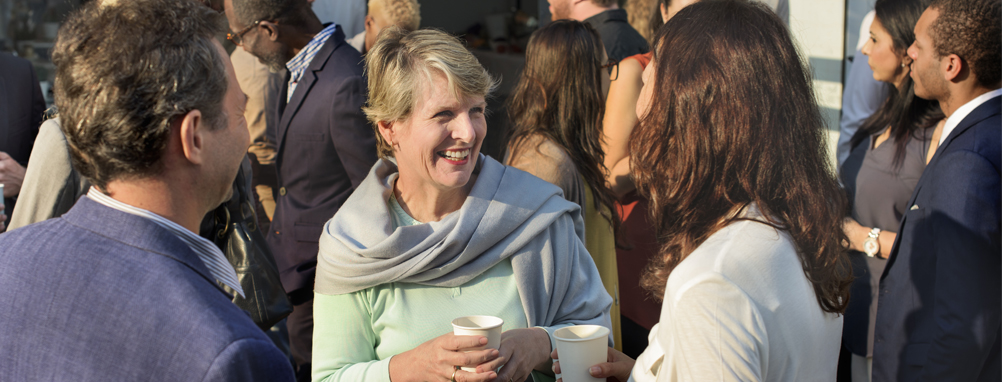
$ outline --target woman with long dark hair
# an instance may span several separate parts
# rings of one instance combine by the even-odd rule
[[[841,177],[852,202],[851,216],[845,220],[844,229],[851,247],[850,257],[856,277],[851,290],[850,304],[846,312],[842,346],[852,354],[851,368],[854,381],[869,381],[880,276],[883,272],[903,214],[907,211],[909,199],[928,161],[936,150],[943,117],[937,102],[915,97],[912,80],[909,75],[911,59],[905,51],[915,40],[913,29],[917,21],[931,0],[878,0],[875,5],[875,17],[870,28],[870,38],[861,51],[866,54],[875,79],[894,87],[878,111],[864,122],[850,142],[853,148],[842,169]]]
[[[630,140],[632,170],[638,189],[648,197],[662,250],[644,274],[642,284],[663,300],[660,322],[651,335],[651,344],[635,363],[610,350],[610,363],[600,364],[594,376],[632,377],[635,381],[802,381],[834,379],[844,312],[848,299],[851,276],[841,225],[846,201],[827,159],[825,126],[813,96],[810,73],[806,69],[783,22],[765,6],[743,0],[706,0],[682,9],[660,30],[652,63],[644,70],[644,85],[637,108],[641,121]]]
[[[601,91],[602,62],[604,55],[604,47],[596,31],[587,24],[572,20],[557,20],[534,32],[526,48],[526,64],[510,98],[508,112],[512,121],[505,164],[524,170],[561,188],[566,199],[579,204],[584,212],[586,235],[585,245],[597,265],[603,284],[611,296],[619,296],[614,232],[615,218],[613,205],[615,198],[605,181],[603,161],[604,155],[600,142],[602,134],[601,120],[604,106]],[[619,305],[616,297],[611,311],[614,337],[618,348],[620,342]]]

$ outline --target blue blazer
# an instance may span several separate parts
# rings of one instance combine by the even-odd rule
[[[1001,97],[994,97],[971,112],[944,141],[927,167],[913,193],[910,210],[904,215],[889,259],[881,279],[873,358],[873,381],[998,381],[1002,376],[1000,348],[1002,344],[1002,266],[1001,255],[1002,195],[1000,166],[1002,141]]]
[[[83,196],[67,214],[0,235],[0,354],[0,381],[293,381],[291,364],[244,312],[235,306],[194,252],[176,236],[148,219],[114,210]]]
[[[276,133],[278,187],[274,190],[276,207],[267,239],[273,250],[286,292],[304,291],[312,298],[319,238],[324,225],[337,211],[355,188],[365,177],[377,158],[374,132],[361,109],[367,98],[367,85],[360,53],[345,42],[344,34],[339,26],[314,57],[297,86],[290,101],[286,104],[288,85],[283,86],[282,96],[277,97],[280,120]]]

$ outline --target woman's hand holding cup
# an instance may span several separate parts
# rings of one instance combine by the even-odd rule
[[[472,350],[486,346],[489,340],[483,336],[457,336],[450,332],[425,342],[411,350],[392,357],[389,365],[390,379],[395,382],[420,381],[444,381],[479,382],[494,381],[498,374],[493,371],[477,373],[458,370],[457,367],[466,367],[475,368],[480,365],[498,358],[500,354],[497,349],[488,348],[479,350]]]

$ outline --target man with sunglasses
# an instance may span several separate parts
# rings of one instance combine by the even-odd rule
[[[231,28],[230,40],[255,56],[273,72],[287,70],[283,92],[276,98],[279,122],[275,131],[277,189],[274,196],[276,207],[267,239],[274,252],[284,287],[295,307],[287,322],[290,335],[290,347],[300,380],[309,380],[312,345],[312,298],[319,238],[325,222],[330,219],[365,176],[376,160],[375,138],[361,109],[366,100],[366,81],[359,52],[346,43],[343,31],[335,24],[323,25],[305,0],[226,0],[224,9]]]

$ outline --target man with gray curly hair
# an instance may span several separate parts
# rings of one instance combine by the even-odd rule
[[[94,186],[63,216],[8,232],[0,238],[0,285],[7,293],[0,295],[5,317],[0,322],[0,381],[70,380],[83,381],[181,380],[224,381],[290,381],[293,375],[287,359],[234,303],[222,284],[243,296],[244,292],[233,268],[215,244],[196,235],[204,215],[231,197],[233,183],[249,140],[242,111],[246,101],[223,48],[214,38],[219,14],[192,0],[112,0],[89,3],[71,17],[60,30],[52,58],[56,66],[55,95],[74,168]]]

